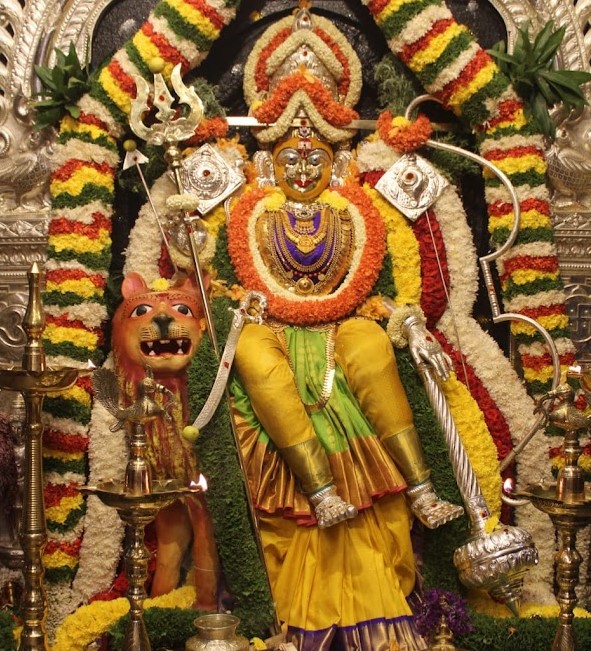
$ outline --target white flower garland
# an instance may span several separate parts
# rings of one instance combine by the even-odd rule
[[[362,87],[362,77],[361,64],[358,57],[349,43],[340,31],[335,28],[330,21],[318,15],[314,15],[313,24],[327,33],[337,44],[346,57],[350,68],[350,82],[346,96],[339,101],[347,107],[353,107],[359,99]],[[267,73],[282,63],[292,50],[297,49],[292,47],[292,43],[302,44],[305,42],[309,44],[313,43],[315,52],[333,75],[339,79],[342,75],[342,65],[334,74],[332,69],[338,61],[330,49],[321,38],[308,30],[302,30],[288,37],[267,60]],[[267,29],[257,41],[245,63],[243,82],[245,101],[250,106],[261,98],[256,86],[255,73],[257,64],[264,48],[283,30],[292,26],[294,21],[293,17],[286,17]]]
[[[343,73],[343,66],[335,57],[332,51],[319,36],[309,30],[299,30],[294,32],[277,48],[267,60],[266,69],[267,76],[270,78],[287,58],[295,52],[301,45],[309,45],[311,50],[314,52],[336,80],[341,80]],[[293,23],[293,18],[287,18],[288,22]],[[314,17],[314,23],[318,22],[318,17]]]
[[[259,98],[259,92],[256,87],[255,76],[256,65],[261,55],[264,48],[280,31],[286,27],[285,18],[269,27],[265,32],[265,38],[264,43],[262,38],[257,39],[251,52],[245,63],[243,81],[244,97],[247,105],[250,106]],[[293,24],[293,17],[289,22]]]
[[[80,304],[70,306],[68,311],[71,319],[83,321],[89,328],[97,328],[101,326],[108,317],[106,306],[92,301],[88,301]],[[45,307],[46,314],[57,317],[61,315],[61,307],[54,305]],[[47,270],[50,265],[46,265]]]
[[[429,32],[433,24],[439,20],[445,19],[449,17],[449,11],[446,7],[439,5],[431,5],[426,8],[407,23],[399,34],[388,41],[389,49],[398,51],[407,43],[414,42]]]
[[[388,145],[382,139],[364,139],[358,146],[356,151],[357,155],[356,162],[359,172],[361,173],[373,171],[386,171],[400,159],[401,155]]]
[[[68,161],[72,159],[91,160],[95,163],[100,164],[106,163],[112,167],[117,165],[119,160],[118,154],[102,146],[76,139],[70,139],[66,143],[55,145],[54,153],[51,158],[51,164],[54,169],[60,167]],[[91,204],[86,204],[84,207],[90,217],[92,214],[90,208]]]
[[[97,496],[90,496],[87,501],[87,510],[84,535],[80,552],[79,568],[72,586],[72,600],[76,606],[79,602],[85,602],[96,593],[109,588],[113,581],[120,556],[124,530],[124,526],[115,509],[105,506]],[[116,481],[123,481],[127,458],[127,445],[123,431],[112,433],[108,427],[113,423],[113,418],[97,399],[93,404],[89,434],[89,472],[88,485],[96,485],[102,481],[112,479]],[[103,367],[113,369],[113,359],[110,355]]]
[[[121,138],[125,132],[125,124],[121,124],[113,118],[113,116],[103,103],[95,99],[86,93],[79,101],[78,104],[83,114],[92,115],[98,118],[108,129],[109,134],[114,138]],[[117,156],[117,161],[120,159]]]
[[[124,276],[132,271],[140,273],[148,285],[161,276],[158,267],[161,251],[161,234],[156,219],[148,202],[142,206],[130,235],[125,260],[123,271]],[[166,210],[166,200],[169,195],[176,192],[176,187],[168,174],[163,174],[153,185],[150,193],[158,214],[163,215]]]
[[[471,316],[472,309],[476,294],[475,277],[466,282],[466,274],[469,269],[477,270],[476,258],[470,230],[465,220],[457,218],[461,203],[453,190],[447,188],[436,204],[436,213],[446,249],[448,268],[450,275],[450,304],[437,325],[446,336],[463,354],[505,418],[511,432],[514,445],[518,443],[533,424],[533,403],[510,364],[494,340],[484,332]],[[526,576],[524,597],[540,603],[551,603],[554,599],[552,592],[554,537],[553,528],[549,519],[540,517],[539,512],[529,505],[517,510],[516,522],[531,534],[538,547],[540,562]],[[517,458],[517,474],[522,484],[525,479],[530,482],[542,471],[548,480],[551,474],[547,458],[547,447],[531,444],[527,451]]]

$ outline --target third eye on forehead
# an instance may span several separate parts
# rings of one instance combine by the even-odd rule
[[[331,161],[330,155],[323,149],[318,148],[307,152],[300,152],[292,148],[287,148],[278,153],[277,159],[277,163],[283,165],[296,165],[300,160],[305,159],[310,165],[318,165],[324,163],[330,163]]]

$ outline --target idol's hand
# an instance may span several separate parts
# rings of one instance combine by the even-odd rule
[[[431,366],[439,378],[443,380],[447,380],[452,369],[452,363],[451,359],[443,350],[441,346],[434,336],[429,333],[421,319],[414,315],[408,317],[403,324],[403,329],[408,341],[410,351],[416,364],[424,363],[425,362]]]
[[[353,518],[357,515],[357,511],[356,507],[342,500],[336,493],[336,486],[330,485],[310,495],[310,500],[315,509],[315,514],[317,518],[319,528],[326,528],[334,525],[344,520]]]

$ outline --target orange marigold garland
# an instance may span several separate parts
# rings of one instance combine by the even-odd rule
[[[265,210],[264,199],[269,196],[269,189],[252,189],[243,195],[232,211],[228,232],[228,250],[238,277],[244,287],[264,292],[269,300],[267,310],[270,316],[285,323],[300,325],[312,325],[336,321],[352,313],[369,295],[378,277],[386,250],[386,233],[384,223],[372,202],[369,192],[356,185],[346,185],[331,192],[346,198],[351,204],[351,214],[357,234],[364,230],[363,245],[357,256],[357,263],[353,265],[337,291],[327,296],[317,295],[298,297],[278,285],[266,271],[263,263],[257,264],[261,252],[253,249],[253,238],[251,234],[254,222]],[[327,197],[323,193],[320,202]]]
[[[378,119],[376,127],[382,140],[396,151],[402,154],[412,152],[424,145],[427,140],[431,137],[432,131],[431,121],[425,115],[420,114],[415,121],[411,121],[402,116],[393,116],[389,109],[381,113]]]
[[[330,92],[322,85],[318,79],[310,77],[303,72],[297,72],[287,77],[283,78],[267,99],[253,111],[253,115],[262,123],[267,124],[274,122],[281,116],[293,95],[300,90],[305,91],[312,102],[321,115],[333,126],[345,127],[359,117],[356,111],[346,107],[334,100]]]

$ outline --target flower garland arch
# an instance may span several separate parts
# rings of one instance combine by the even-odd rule
[[[53,212],[49,227],[47,289],[44,299],[48,316],[45,346],[52,363],[81,365],[88,357],[99,363],[104,324],[107,317],[105,295],[109,271],[115,176],[120,162],[118,146],[135,92],[134,74],[149,78],[148,61],[157,55],[165,59],[165,77],[178,62],[185,72],[199,65],[222,30],[234,17],[240,0],[160,0],[139,32],[95,75],[90,92],[78,102],[81,112],[77,120],[67,116],[61,123],[50,188]],[[572,361],[573,348],[567,336],[568,324],[553,245],[542,138],[528,120],[522,103],[504,76],[465,26],[458,24],[443,1],[434,0],[363,0],[385,37],[389,47],[419,79],[427,91],[435,95],[476,133],[481,154],[495,163],[509,176],[516,188],[522,211],[522,222],[516,245],[500,262],[505,309],[539,317],[555,339],[564,365]],[[50,582],[49,599],[60,606],[51,617],[53,626],[81,599],[89,598],[87,586],[74,584],[74,593],[69,586],[77,570],[82,531],[83,508],[76,489],[84,480],[84,457],[87,452],[91,401],[91,383],[82,380],[68,392],[45,402],[49,420],[45,441],[45,462],[53,515],[49,519],[50,542],[45,557]],[[551,361],[533,332],[515,329],[527,381],[536,390],[544,390]],[[503,187],[485,173],[489,228],[494,242],[502,242],[507,235],[513,218],[511,203]],[[529,461],[542,467],[544,460],[533,454]]]

